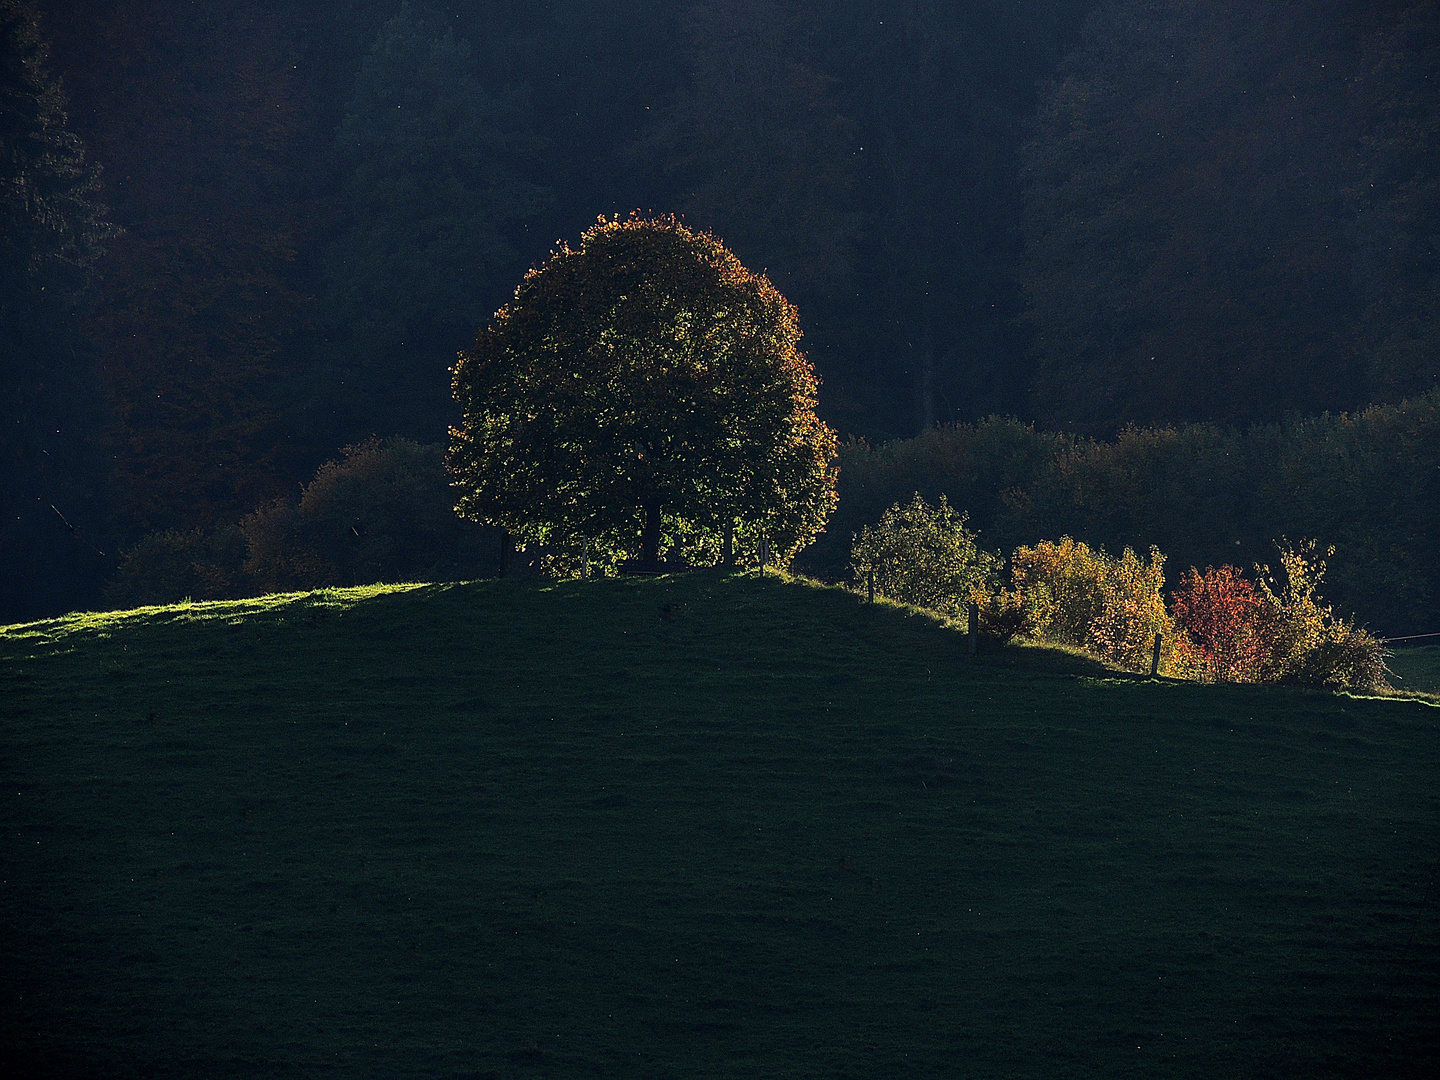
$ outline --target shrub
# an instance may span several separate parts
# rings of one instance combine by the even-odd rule
[[[1278,544],[1283,580],[1278,580],[1268,566],[1257,567],[1263,615],[1262,631],[1265,636],[1265,655],[1259,675],[1260,681],[1293,683],[1342,690],[1375,690],[1387,688],[1383,643],[1348,620],[1335,616],[1330,606],[1323,603],[1317,591],[1327,567],[1314,539],[1294,546],[1284,539]],[[1334,547],[1326,549],[1325,556],[1333,554]]]
[[[1037,637],[1052,615],[1053,603],[1045,585],[1033,585],[1027,590],[1002,588],[996,591],[973,590],[970,599],[976,604],[978,613],[978,630],[982,636],[1004,644],[1016,637]]]
[[[210,533],[199,530],[184,532],[171,530],[149,534],[124,553],[115,574],[103,591],[104,603],[115,608],[174,603],[187,599],[206,600],[227,598],[245,594],[250,589],[244,573],[245,541],[239,529],[232,525]]]
[[[1037,637],[1086,648],[1117,665],[1135,671],[1147,670],[1151,659],[1154,637],[1158,633],[1171,640],[1171,622],[1162,596],[1164,556],[1153,546],[1148,560],[1142,560],[1128,546],[1118,558],[1065,536],[1058,542],[1047,541],[1015,550],[1012,566],[1013,587],[1025,594],[1042,588],[1050,601],[1043,615],[1037,603]]]
[[[1327,624],[1318,645],[1308,654],[1296,677],[1296,682],[1333,690],[1374,691],[1390,689],[1383,643],[1361,628],[1346,620],[1336,619]]]
[[[885,511],[878,524],[864,526],[852,544],[851,569],[853,583],[862,587],[873,572],[876,591],[884,596],[954,616],[963,612],[974,590],[989,594],[998,588],[999,553],[989,553],[976,547],[976,534],[966,527],[967,515],[956,513],[942,495],[937,506],[931,507],[917,492],[907,505],[895,504]]]
[[[1249,682],[1259,681],[1269,650],[1267,609],[1254,587],[1237,568],[1227,564],[1218,569],[1207,567],[1203,574],[1192,567],[1172,592],[1172,608],[1177,625],[1184,632],[1178,646],[1189,670],[1204,681]]]
[[[1018,591],[1027,592],[1039,587],[1044,589],[1051,602],[1036,628],[1038,636],[1078,646],[1087,645],[1090,625],[1095,622],[1104,606],[1103,592],[1104,560],[1082,543],[1065,536],[1060,542],[1043,541],[1033,547],[1018,547],[1012,558],[1012,581]]]
[[[400,439],[373,439],[345,448],[341,459],[323,464],[298,500],[282,499],[246,517],[241,526],[250,549],[246,569],[264,589],[271,590],[409,580],[447,580],[484,573],[495,564],[495,533],[458,517],[443,460],[443,447]]]

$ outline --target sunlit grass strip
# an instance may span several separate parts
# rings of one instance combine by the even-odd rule
[[[349,608],[379,596],[448,587],[429,583],[396,583],[267,594],[259,597],[234,600],[191,601],[111,611],[73,613],[50,619],[0,626],[0,638],[15,641],[44,641],[59,642],[74,634],[107,635],[120,629],[175,622],[205,623],[218,621],[227,622],[258,616],[280,614],[292,606]]]

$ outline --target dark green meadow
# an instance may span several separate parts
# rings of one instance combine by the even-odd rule
[[[1440,1053],[1440,713],[1430,703],[1246,687],[1209,687],[1115,677],[1065,652],[1016,647],[970,659],[958,634],[921,614],[798,581],[702,573],[661,579],[381,587],[90,616],[0,630],[0,981],[4,995],[3,1053],[33,1076],[272,1077],[1431,1077]]]
[[[1386,662],[1394,677],[1390,680],[1400,689],[1440,694],[1440,645],[1397,647]]]

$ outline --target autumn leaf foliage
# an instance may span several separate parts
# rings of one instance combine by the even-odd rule
[[[1179,643],[1182,661],[1195,676],[1208,681],[1287,683],[1345,690],[1379,690],[1387,687],[1383,643],[1349,620],[1336,615],[1317,592],[1326,570],[1325,557],[1335,549],[1321,550],[1314,540],[1296,544],[1283,540],[1278,545],[1281,565],[1278,574],[1266,566],[1256,567],[1258,587],[1247,581],[1236,567],[1207,568],[1203,575],[1192,567],[1171,595],[1175,619],[1181,633]]]
[[[714,236],[688,228],[672,217],[632,217],[603,219],[584,233],[578,250],[565,246],[524,277],[513,298],[477,336],[454,370],[454,392],[465,419],[453,432],[449,460],[462,515],[507,529],[521,541],[569,546],[588,541],[592,551],[635,552],[639,538],[642,558],[652,561],[666,543],[713,554],[728,523],[743,540],[767,537],[776,560],[784,562],[819,533],[835,504],[835,435],[815,414],[817,377],[802,351],[796,311],[763,275],[752,274]]]
[[[1085,648],[1124,668],[1140,672],[1149,667],[1155,634],[1168,641],[1172,623],[1163,598],[1165,556],[1153,545],[1146,560],[1127,547],[1118,558],[1066,536],[1057,542],[1043,540],[1032,547],[1017,547],[1012,559],[1012,579],[1016,590],[1036,602],[1043,614],[1036,619],[1036,637]]]
[[[1183,576],[1172,593],[1172,608],[1176,622],[1185,633],[1183,649],[1200,676],[1214,681],[1233,682],[1258,681],[1270,652],[1269,611],[1254,587],[1235,566],[1225,565],[1217,569],[1210,566],[1202,573],[1193,567]]]

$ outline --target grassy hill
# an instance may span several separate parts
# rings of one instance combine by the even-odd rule
[[[1440,694],[1440,645],[1397,647],[1387,662],[1393,676],[1392,681],[1396,687],[1404,690]]]
[[[0,630],[0,982],[5,998],[0,1052],[38,1076],[688,1077],[692,1076],[1263,1077],[1430,1076],[1440,1051],[1439,712],[1429,704],[1247,687],[1204,687],[1115,677],[1063,652],[1013,648],[971,659],[957,634],[918,614],[796,581],[702,573],[662,579],[382,587],[87,616]]]

